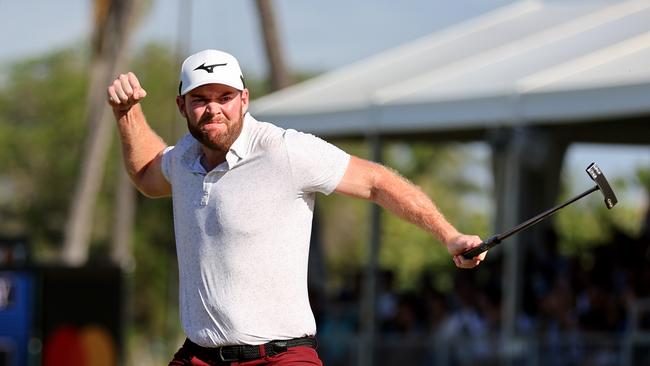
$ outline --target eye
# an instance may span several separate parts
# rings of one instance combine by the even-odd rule
[[[223,95],[220,99],[220,101],[224,103],[229,101],[233,99],[232,94],[225,94],[227,95]]]
[[[195,105],[199,106],[204,104],[206,103],[206,99],[204,98],[195,98],[193,99],[192,100],[192,104]]]

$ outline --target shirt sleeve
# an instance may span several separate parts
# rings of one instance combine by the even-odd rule
[[[162,173],[167,180],[167,181],[171,183],[170,173],[171,157],[172,159],[171,153],[174,147],[175,146],[167,146],[163,151],[162,159],[161,164],[161,169]]]
[[[334,191],[340,182],[347,168],[350,159],[350,155],[339,148],[313,135],[304,133],[289,129],[285,132],[284,136],[286,144],[294,181],[299,190],[306,192],[320,192],[328,195]]]

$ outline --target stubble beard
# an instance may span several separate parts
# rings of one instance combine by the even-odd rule
[[[226,153],[240,134],[243,126],[243,122],[244,116],[242,107],[237,122],[231,121],[224,117],[220,123],[225,123],[227,129],[225,133],[220,134],[213,138],[211,138],[209,133],[201,129],[201,126],[210,121],[214,116],[204,116],[196,125],[190,122],[189,118],[186,118],[188,129],[192,136],[200,143],[207,148],[213,150],[224,153]]]

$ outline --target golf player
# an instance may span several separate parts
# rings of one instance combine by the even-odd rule
[[[108,100],[117,121],[126,169],[138,190],[148,197],[172,197],[175,235],[179,269],[181,322],[187,339],[169,365],[265,365],[322,364],[316,352],[316,325],[308,300],[307,265],[315,194],[332,192],[373,201],[399,217],[424,229],[443,242],[458,268],[476,267],[485,258],[485,252],[472,259],[463,259],[461,253],[480,244],[480,237],[461,234],[447,221],[428,197],[410,182],[383,166],[351,155],[317,137],[257,120],[249,113],[249,95],[237,60],[230,54],[216,50],[204,50],[188,57],[181,66],[179,88],[176,103],[179,111],[186,120],[189,132],[173,146],[168,146],[149,126],[139,103],[147,94],[133,73],[121,74],[108,88]]]

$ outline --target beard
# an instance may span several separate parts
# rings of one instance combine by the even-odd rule
[[[223,123],[226,127],[226,131],[215,136],[211,136],[210,132],[203,129],[202,127],[214,120],[214,115],[203,115],[199,121],[195,124],[190,121],[189,118],[186,118],[188,129],[192,136],[200,143],[207,148],[221,152],[227,152],[240,134],[242,129],[244,116],[242,108],[238,117],[237,120],[230,120],[225,117],[218,120],[217,123]]]

